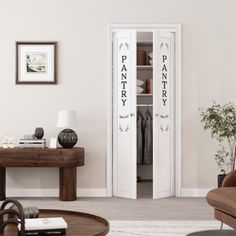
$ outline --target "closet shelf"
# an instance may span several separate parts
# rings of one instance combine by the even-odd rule
[[[139,166],[149,166],[154,164],[136,164]]]
[[[137,46],[149,46],[150,47],[151,45],[151,48],[153,44],[152,40],[140,40],[137,42]]]
[[[137,107],[153,107],[153,104],[137,104]]]
[[[142,69],[149,70],[153,68],[153,66],[151,65],[137,65],[137,69]]]
[[[152,94],[137,94],[137,96],[144,97],[150,97],[154,95]]]

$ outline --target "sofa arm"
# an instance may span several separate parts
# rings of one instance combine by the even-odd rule
[[[222,183],[222,186],[220,187],[236,187],[236,170],[231,171],[229,174],[226,175]]]

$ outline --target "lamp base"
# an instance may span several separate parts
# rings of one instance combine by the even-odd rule
[[[58,136],[58,141],[60,145],[64,148],[72,148],[77,142],[78,138],[76,133],[71,129],[65,129],[61,131]]]

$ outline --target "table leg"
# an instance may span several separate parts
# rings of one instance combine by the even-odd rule
[[[77,196],[76,195],[76,167],[60,167],[59,172],[59,200],[64,201],[71,201],[76,200]]]
[[[5,200],[6,198],[6,168],[4,167],[0,167],[0,200]]]

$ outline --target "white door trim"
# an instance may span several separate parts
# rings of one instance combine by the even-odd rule
[[[175,62],[176,69],[175,72],[176,73],[175,78],[176,78],[175,85],[175,123],[175,142],[174,146],[175,150],[175,195],[180,198],[181,194],[181,179],[182,171],[181,167],[182,153],[181,144],[182,146],[181,123],[181,78],[182,74],[181,67],[182,52],[181,33],[181,24],[110,24],[107,28],[107,72],[107,81],[107,120],[107,153],[106,170],[107,168],[106,180],[107,196],[110,197],[112,196],[112,136],[112,104],[113,100],[112,93],[112,33],[116,30],[123,29],[135,29],[139,31],[149,31],[153,29],[158,29],[167,30],[175,32],[176,37],[175,40],[176,47]]]

